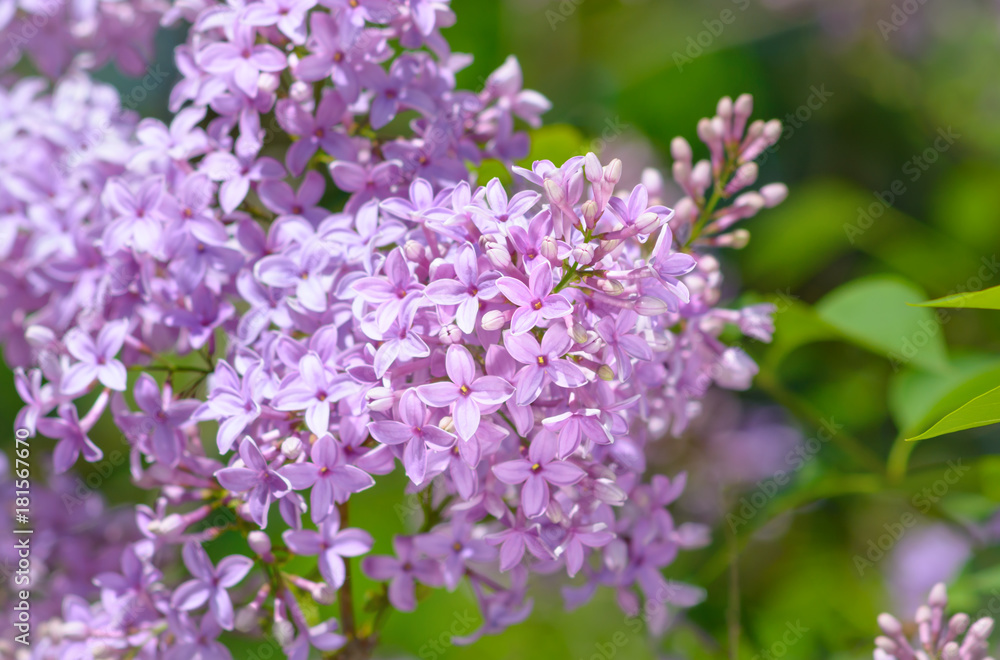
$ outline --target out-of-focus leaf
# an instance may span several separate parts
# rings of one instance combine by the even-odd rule
[[[540,160],[549,160],[558,166],[574,156],[584,155],[588,151],[587,141],[579,130],[572,126],[563,124],[552,124],[531,131],[531,144],[529,156],[518,163],[523,167],[530,168],[533,161]]]
[[[1000,383],[1000,357],[991,355],[975,354],[953,359],[949,373],[942,375],[913,370],[904,371],[893,380],[889,393],[889,407],[894,421],[904,437],[911,437],[929,428],[933,423],[971,399],[988,391]]]
[[[995,164],[971,161],[957,164],[932,190],[929,215],[939,228],[955,236],[974,249],[987,245],[997,245],[1000,241],[1000,224],[996,220],[996,209],[1000,207],[1000,187],[995,185],[1000,178],[1000,171]]]
[[[1000,422],[1000,387],[997,387],[971,400],[946,416],[923,433],[907,440],[914,441],[927,439],[963,430],[994,424]]]
[[[884,202],[871,191],[848,182],[836,180],[819,180],[796,186],[786,202],[756,219],[751,227],[753,248],[742,253],[742,269],[748,279],[762,286],[797,288],[814,278],[821,277],[829,265],[853,252],[860,251],[872,255],[912,281],[926,287],[937,287],[947,283],[963,281],[962,273],[974,272],[981,264],[981,255],[947,235],[916,220]]]
[[[930,310],[914,307],[911,303],[919,301],[924,297],[922,291],[910,282],[898,277],[880,275],[863,278],[844,285],[825,297],[815,308],[819,316],[853,342],[893,361],[894,365],[910,364],[929,371],[944,372],[948,369],[947,354],[940,325]]]
[[[803,303],[777,296],[771,299],[777,308],[775,319],[776,329],[773,342],[768,349],[764,360],[773,368],[777,367],[783,359],[796,349],[810,343],[840,338],[838,331],[819,316],[814,309]]]
[[[996,310],[1000,310],[1000,285],[980,291],[960,293],[917,304],[916,306],[929,307],[964,308]]]

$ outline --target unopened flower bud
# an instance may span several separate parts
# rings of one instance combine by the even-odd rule
[[[584,172],[586,179],[592,183],[597,183],[601,181],[604,175],[604,172],[599,159],[596,154],[592,152],[588,152],[584,158]]]
[[[733,206],[740,210],[740,214],[744,217],[749,217],[755,214],[765,206],[765,199],[759,192],[751,191],[741,195],[734,200]]]
[[[691,147],[687,140],[682,137],[675,137],[671,142],[670,148],[673,159],[677,162],[684,162],[691,163],[693,156],[693,152]]]
[[[451,433],[455,433],[455,426],[453,417],[449,416],[445,416],[441,418],[438,427],[447,432]]]
[[[734,110],[733,100],[728,96],[723,96],[717,104],[717,116],[727,121],[732,117]]]
[[[676,224],[690,224],[694,221],[698,214],[698,209],[692,198],[685,197],[677,202],[674,211],[673,222]]]
[[[734,107],[734,120],[739,122],[741,119],[744,124],[753,111],[753,98],[751,94],[741,94],[736,100]],[[739,130],[743,130],[741,126]]]
[[[697,135],[705,144],[710,144],[719,137],[715,133],[711,121],[707,118],[702,118],[697,125]]]
[[[599,208],[594,200],[586,200],[581,206],[585,227],[592,228],[595,226],[598,216]]]
[[[446,346],[461,343],[464,335],[462,331],[454,324],[449,324],[442,327],[438,333],[438,338],[441,343]]]
[[[712,173],[711,164],[706,160],[701,160],[695,166],[692,171],[691,180],[691,186],[699,196],[704,194],[712,180]]]
[[[946,607],[948,602],[947,595],[947,589],[945,583],[937,583],[932,588],[929,594],[927,602],[931,607],[938,608],[942,608]]]
[[[748,162],[739,167],[725,189],[726,195],[731,195],[751,185],[756,182],[759,172],[759,166],[754,162]]]
[[[899,649],[898,644],[890,638],[883,636],[878,636],[875,640],[875,645],[886,652],[893,653]]]
[[[481,322],[484,330],[491,331],[501,330],[507,322],[504,312],[500,310],[490,310],[484,314]]]
[[[367,405],[370,410],[378,412],[384,412],[392,409],[394,402],[393,394],[391,389],[383,387],[373,387],[366,394]]]
[[[735,249],[743,249],[749,244],[750,238],[750,231],[740,228],[727,233],[718,235],[711,238],[709,244],[719,247],[725,247]]]
[[[639,314],[643,316],[658,316],[667,313],[669,309],[668,305],[663,301],[657,298],[647,295],[643,295],[638,298],[634,304],[634,310]]]
[[[613,279],[601,279],[596,282],[596,285],[599,290],[616,297],[620,295],[624,292],[624,286],[620,281]]]
[[[973,636],[984,641],[991,635],[994,625],[994,620],[989,617],[985,617],[978,620],[969,628],[968,636]]]
[[[769,147],[774,144],[781,138],[783,128],[782,124],[779,120],[775,119],[765,123],[762,136],[767,142]]]
[[[82,622],[77,621],[75,622],[62,622],[59,624],[57,634],[64,639],[74,641],[85,641],[91,633],[88,626]]]
[[[565,200],[565,196],[560,186],[556,182],[551,179],[545,179],[543,185],[545,193],[550,202],[555,205],[561,205]]]
[[[609,382],[615,380],[615,375],[613,370],[607,365],[601,365],[597,372],[597,376],[602,380]]]
[[[691,184],[692,165],[690,161],[675,161],[672,166],[672,175],[675,181],[681,186],[685,188],[689,187]]]
[[[261,92],[274,93],[280,86],[280,77],[273,73],[263,72],[259,75],[258,82],[258,87]]]
[[[782,183],[773,183],[762,187],[759,191],[765,202],[766,208],[772,208],[782,203],[788,197],[788,189],[786,185]]]
[[[276,609],[275,620],[272,627],[272,633],[274,637],[282,647],[289,646],[294,639],[295,633],[293,624],[289,620],[282,618],[279,620]]]
[[[297,81],[292,83],[289,89],[289,98],[297,103],[308,103],[313,101],[313,85],[301,81]]]
[[[247,538],[250,549],[265,561],[269,563],[273,561],[274,557],[271,551],[272,547],[271,541],[267,534],[259,530],[254,530],[249,533]]]
[[[958,635],[962,634],[967,630],[971,620],[967,614],[963,613],[959,613],[952,616],[948,624],[949,635],[950,634],[957,637]]]
[[[613,479],[602,479],[595,480],[593,488],[594,497],[598,500],[612,506],[620,506],[624,505],[628,498],[627,492],[617,485]]]
[[[584,244],[573,248],[571,255],[574,260],[579,264],[584,265],[589,265],[593,261],[595,253],[595,246],[591,244]]]
[[[604,169],[604,180],[613,185],[617,185],[621,179],[622,173],[622,161],[615,157]]]
[[[635,227],[639,234],[648,234],[656,230],[662,223],[661,217],[659,214],[651,212],[645,212],[638,217],[635,222]]]
[[[290,460],[295,461],[301,454],[304,447],[302,440],[296,436],[290,436],[283,441],[281,445],[281,453]]]
[[[550,261],[556,261],[558,258],[558,245],[554,237],[550,236],[545,236],[539,244],[539,254],[544,258]]]
[[[425,256],[425,247],[417,241],[409,240],[403,245],[403,252],[406,259],[412,262],[419,262],[423,260]]]
[[[590,337],[585,327],[577,321],[573,321],[570,328],[570,332],[573,339],[577,344],[584,344],[588,342]],[[564,317],[568,319],[572,317]]]
[[[877,621],[880,628],[888,635],[892,637],[898,636],[902,631],[902,625],[895,617],[887,613],[883,613],[878,616]]]
[[[661,202],[664,196],[664,184],[663,177],[658,169],[646,167],[641,174],[641,183],[646,187],[650,203],[657,204]]]
[[[512,264],[510,253],[505,247],[499,244],[495,244],[486,251],[486,257],[495,269],[502,270],[509,268]]]

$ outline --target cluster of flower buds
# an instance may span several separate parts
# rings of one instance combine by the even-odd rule
[[[908,640],[902,623],[890,614],[884,613],[879,616],[878,623],[884,634],[875,640],[874,660],[990,660],[988,639],[994,627],[994,619],[985,617],[970,625],[970,617],[963,613],[953,615],[949,620],[945,616],[948,599],[945,585],[940,583],[932,588],[926,604],[918,609],[915,616],[918,638],[914,645]]]
[[[705,248],[727,244],[731,224],[784,197],[774,187],[733,197],[757,177],[750,161],[773,141],[773,124],[747,124],[749,100],[720,103],[720,116],[699,128],[713,161],[691,167],[690,149],[678,157],[677,177],[698,213],[679,219],[646,184],[623,186],[620,161],[603,162],[594,154],[515,169],[517,188],[508,192],[498,179],[479,186],[469,169],[489,157],[509,164],[527,154],[527,136],[514,130],[515,118],[534,125],[549,103],[535,92],[522,90],[519,64],[510,58],[477,93],[455,90],[454,74],[468,59],[451,53],[438,29],[455,21],[446,3],[417,0],[265,0],[226,3],[178,2],[164,18],[192,21],[191,37],[175,53],[184,78],[173,91],[173,122],[133,121],[108,89],[75,77],[44,96],[45,84],[29,79],[4,92],[0,106],[0,284],[4,293],[0,332],[24,402],[18,424],[56,440],[55,471],[104,457],[89,433],[107,410],[129,442],[132,481],[159,494],[154,508],[139,507],[136,524],[144,540],[125,546],[119,573],[98,576],[99,603],[67,598],[44,657],[229,657],[216,639],[222,630],[271,631],[291,659],[346,647],[369,649],[374,637],[355,628],[349,599],[340,599],[342,621],[316,619],[311,602],[332,603],[348,580],[354,558],[369,553],[375,542],[350,510],[350,498],[401,466],[424,513],[415,533],[394,539],[394,556],[364,556],[360,568],[386,588],[370,609],[413,610],[422,584],[452,590],[467,579],[479,603],[484,625],[461,643],[501,631],[530,614],[529,574],[563,571],[576,582],[564,591],[569,606],[585,603],[600,585],[614,589],[624,610],[662,632],[676,609],[697,604],[703,592],[663,575],[679,551],[707,543],[704,526],[675,523],[666,508],[683,492],[685,477],[646,476],[646,446],[686,427],[709,387],[746,388],[757,369],[746,353],[720,339],[728,325],[757,340],[770,340],[772,306],[722,309],[720,264]],[[227,529],[244,535],[255,558],[233,554],[214,562],[202,547]],[[287,564],[298,556],[316,556],[317,578],[308,581]],[[202,442],[205,421],[218,422],[214,448]],[[188,576],[168,569],[180,554]]]
[[[708,146],[710,157],[694,163],[691,145],[682,137],[675,138],[671,145],[674,178],[686,196],[676,203],[675,232],[685,245],[697,240],[702,244],[738,248],[744,247],[749,239],[749,232],[744,228],[732,229],[736,223],[754,216],[763,209],[779,205],[788,195],[787,187],[780,183],[767,184],[758,191],[744,191],[757,183],[759,167],[755,160],[781,138],[782,126],[779,120],[749,122],[753,109],[753,98],[745,93],[734,101],[726,96],[718,104],[716,117],[702,119],[698,125],[698,137]],[[719,205],[727,200],[729,205]]]

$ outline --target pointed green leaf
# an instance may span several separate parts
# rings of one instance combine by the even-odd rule
[[[913,441],[921,440],[959,431],[994,424],[1000,422],[1000,387],[997,387],[973,399],[946,416],[924,433],[908,440]]]
[[[890,389],[888,403],[893,418],[903,438],[917,436],[948,414],[972,399],[996,387],[1000,382],[1000,356],[980,353],[971,353],[957,357],[952,361],[950,371],[944,376],[917,370],[908,370],[901,372],[893,379]]]
[[[1000,285],[980,291],[955,294],[930,301],[920,303],[914,306],[927,307],[964,308],[996,310],[1000,310]]]

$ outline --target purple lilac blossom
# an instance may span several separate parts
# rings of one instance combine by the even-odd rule
[[[462,641],[497,633],[529,616],[528,575],[558,571],[615,591],[629,614],[658,598],[676,553],[706,543],[704,528],[674,524],[667,511],[685,480],[643,476],[653,414],[675,435],[683,431],[710,386],[745,388],[756,371],[748,356],[721,340],[722,322],[735,316],[751,336],[768,338],[770,309],[726,310],[718,306],[721,278],[709,248],[744,245],[746,231],[732,226],[782,199],[781,187],[742,192],[756,178],[722,176],[749,163],[780,136],[780,124],[747,123],[750,99],[724,100],[701,134],[713,159],[696,167],[717,177],[691,176],[690,149],[676,148],[675,179],[689,195],[672,213],[644,186],[618,190],[623,165],[594,155],[514,169],[524,190],[510,195],[496,178],[480,187],[464,164],[495,158],[508,165],[527,155],[528,140],[514,120],[536,126],[549,103],[523,86],[519,62],[510,57],[478,93],[455,89],[454,76],[469,60],[452,53],[439,30],[455,21],[447,2],[380,0],[346,2],[190,0],[161,6],[165,22],[190,21],[189,38],[175,53],[183,79],[172,94],[170,125],[124,113],[114,91],[77,73],[53,86],[33,78],[1,91],[0,282],[5,292],[0,327],[7,363],[26,369],[17,386],[38,433],[55,439],[57,469],[102,456],[87,434],[107,410],[123,433],[133,483],[157,494],[155,506],[136,508],[141,541],[120,546],[121,564],[105,570],[91,607],[69,595],[44,642],[53,658],[108,652],[142,659],[196,653],[225,657],[213,638],[222,629],[256,630],[269,615],[286,654],[293,659],[368,641],[339,634],[336,621],[307,618],[304,598],[325,602],[370,544],[362,529],[339,530],[353,496],[401,465],[423,503],[426,529],[394,539],[394,556],[366,556],[359,567],[384,587],[392,607],[409,611],[419,604],[415,583],[451,588],[468,579],[484,616],[484,626]],[[232,553],[213,564],[199,545],[226,531],[244,535],[257,559]],[[734,197],[701,232],[693,221],[709,184]],[[259,536],[276,501],[288,547],[271,549]],[[287,561],[316,554],[322,584],[292,574]],[[99,2],[88,44],[102,44],[105,15],[133,3]],[[124,42],[110,38],[93,61],[137,61]],[[342,210],[323,207],[325,174],[348,198]],[[690,607],[702,596],[699,589],[672,585],[672,607]],[[201,445],[208,420],[216,421],[218,456]],[[51,71],[68,64],[67,52],[40,53]],[[180,546],[188,576],[166,569]],[[410,126],[399,136],[378,132],[389,123]],[[661,633],[669,620],[661,609],[650,630]],[[97,399],[80,418],[80,399],[92,393]],[[133,383],[137,411],[121,395]],[[594,592],[566,596],[575,607]]]

